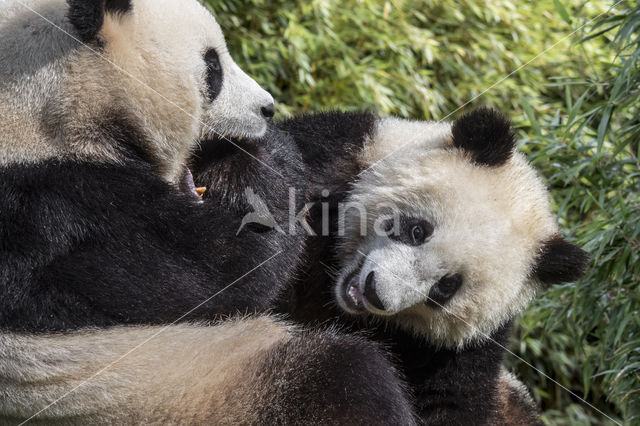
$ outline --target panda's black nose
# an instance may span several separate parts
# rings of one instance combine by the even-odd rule
[[[376,286],[375,275],[374,271],[370,271],[365,280],[365,288],[363,294],[364,297],[368,303],[377,309],[384,311],[385,309],[383,304],[379,298],[376,291]]]
[[[261,113],[266,120],[269,120],[274,117],[275,113],[275,107],[273,103],[269,103],[271,104],[262,107],[261,109]]]

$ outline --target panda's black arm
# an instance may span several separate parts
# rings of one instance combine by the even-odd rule
[[[370,112],[360,111],[350,112],[328,111],[324,112],[304,114],[278,123],[279,127],[285,132],[292,136],[302,155],[310,181],[310,195],[311,199],[317,199],[323,190],[327,190],[331,193],[344,191],[357,174],[365,167],[360,158],[364,146],[368,139],[373,136],[378,117]]]
[[[279,290],[278,284],[286,281],[292,259],[278,254],[295,252],[297,243],[291,239],[251,232],[236,234],[243,217],[221,207],[212,210],[187,193],[180,193],[143,168],[50,163],[45,165],[23,166],[0,170],[0,225],[0,328],[40,331],[121,324],[159,324],[182,320],[210,320],[222,315],[266,309]]]
[[[499,413],[498,381],[504,356],[504,348],[507,344],[512,324],[508,322],[495,331],[486,341],[470,345],[463,349],[451,349],[436,347],[420,339],[405,331],[378,328],[379,339],[388,342],[412,388],[416,399],[416,407],[423,424],[457,425],[462,424],[504,424],[497,420],[502,413]]]

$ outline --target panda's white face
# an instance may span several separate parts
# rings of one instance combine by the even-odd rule
[[[477,164],[465,150],[454,147],[434,149],[427,145],[408,150],[387,160],[361,175],[348,200],[366,211],[366,231],[363,236],[360,211],[348,208],[345,213],[345,233],[339,253],[343,266],[334,290],[338,304],[349,313],[379,316],[410,330],[434,343],[451,347],[459,347],[477,339],[483,339],[524,309],[541,287],[533,275],[544,243],[557,236],[558,228],[551,211],[547,190],[535,172],[522,155],[515,153],[502,165],[492,166]]]
[[[4,40],[0,50],[0,71],[4,81],[0,83],[0,111],[11,111],[10,120],[1,121],[0,126],[8,138],[0,141],[0,162],[40,160],[70,154],[95,160],[117,158],[118,147],[114,144],[92,143],[95,139],[113,139],[116,143],[125,135],[134,134],[141,150],[159,165],[161,173],[169,180],[175,179],[198,140],[212,134],[227,136],[261,136],[274,113],[273,98],[240,69],[229,55],[221,29],[212,15],[197,0],[111,0],[91,2],[77,0],[34,0],[0,4],[0,34]],[[19,129],[11,123],[21,122]]]
[[[234,137],[243,136],[261,136],[266,130],[267,122],[274,114],[273,98],[239,68],[230,56],[220,27],[214,18],[201,4],[194,0],[133,0],[130,11],[125,13],[108,13],[100,35],[106,39],[105,52],[114,63],[130,74],[125,84],[136,97],[143,100],[138,107],[146,111],[147,120],[158,119],[154,125],[162,128],[175,123],[177,118],[193,125],[187,140],[178,139],[177,143],[185,145],[188,150],[196,140],[211,135]],[[179,152],[180,160],[184,158],[185,153]],[[166,144],[171,145],[176,142],[168,140]]]
[[[123,45],[115,44],[106,47],[116,56],[135,47],[135,55],[158,55],[145,63],[139,63],[140,67],[151,67],[144,71],[155,74],[153,68],[160,64],[169,69],[171,77],[181,77],[185,88],[199,92],[202,103],[201,123],[203,132],[232,137],[245,136],[261,136],[266,130],[267,120],[273,116],[273,98],[238,67],[229,54],[221,28],[212,15],[198,1],[186,0],[134,0],[132,4],[130,34],[121,26],[115,27],[115,32],[125,32],[121,37],[134,38],[121,40]],[[128,63],[137,62],[132,57],[122,62],[122,67],[130,67]],[[132,73],[138,77],[139,72],[132,68]],[[117,14],[110,19],[118,19]],[[119,36],[114,33],[114,40]]]

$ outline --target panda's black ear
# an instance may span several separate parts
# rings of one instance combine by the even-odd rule
[[[587,253],[578,247],[570,243],[560,236],[556,235],[542,244],[533,269],[533,276],[544,284],[548,285],[574,281],[582,277],[586,271],[589,261],[589,257]]]
[[[131,10],[132,7],[131,0],[67,0],[69,7],[67,17],[76,30],[80,40],[87,43],[95,40],[103,24],[105,13],[125,13]]]
[[[472,156],[474,162],[481,165],[492,166],[499,166],[505,163],[512,155],[515,148],[515,138],[509,119],[496,110],[488,108],[480,108],[465,114],[456,120],[452,126],[453,143],[455,147],[468,151]]]

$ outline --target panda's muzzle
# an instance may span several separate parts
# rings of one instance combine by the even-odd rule
[[[382,314],[385,310],[384,305],[377,294],[376,287],[376,279],[374,271],[370,271],[365,278],[364,283],[361,284],[361,265],[357,270],[353,271],[343,282],[340,293],[343,304],[353,313],[364,313],[366,312]]]
[[[463,279],[459,273],[442,277],[441,279],[432,286],[429,292],[427,301],[424,302],[427,306],[435,308],[441,308],[447,301],[451,299],[462,285]]]

